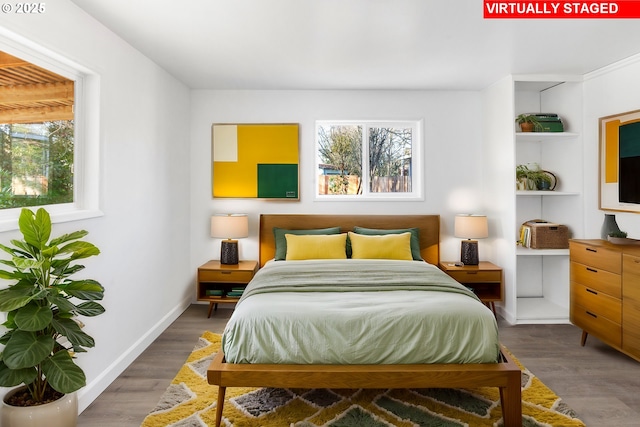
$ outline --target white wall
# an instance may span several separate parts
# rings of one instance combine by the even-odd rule
[[[250,214],[250,237],[240,241],[240,257],[246,259],[258,259],[257,233],[259,213],[302,213],[441,214],[442,259],[459,259],[459,239],[453,239],[453,218],[456,213],[477,212],[481,206],[481,101],[479,92],[383,91],[193,91],[191,95],[191,134],[192,140],[191,159],[192,199],[191,214],[192,262],[194,266],[219,256],[220,241],[209,237],[209,219],[212,213],[240,212]],[[314,201],[314,188],[316,168],[314,158],[315,136],[315,121],[332,119],[424,119],[425,199],[420,201],[383,202],[379,201],[359,202]],[[213,199],[211,195],[211,127],[212,123],[300,123],[300,201],[277,201]]]
[[[599,141],[598,137],[599,127],[599,118],[611,115],[640,109],[640,84],[638,84],[638,75],[640,75],[640,54],[628,59],[596,71],[585,76],[584,89],[584,138],[585,180],[584,184],[585,202],[585,238],[600,238],[600,232],[605,213],[614,213],[621,230],[627,231],[630,238],[640,239],[640,214],[605,211],[599,210],[598,188],[599,184]]]
[[[77,357],[87,376],[88,385],[79,392],[81,411],[191,302],[193,295],[193,266],[189,259],[190,158],[189,153],[189,89],[180,83],[67,0],[57,0],[41,15],[0,14],[0,30],[14,38],[26,38],[99,74],[101,85],[100,113],[100,143],[101,209],[104,215],[94,219],[54,224],[54,235],[80,229],[89,230],[88,239],[102,250],[101,256],[86,260],[87,269],[79,274],[100,281],[106,289],[104,302],[107,312],[99,317],[85,319],[86,331],[96,340],[96,347]],[[16,231],[0,233],[1,242],[18,236]]]

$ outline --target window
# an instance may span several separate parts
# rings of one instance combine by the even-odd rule
[[[97,121],[99,78],[87,70],[37,46],[16,44],[14,40],[0,38],[0,231],[16,228],[16,220],[22,207],[46,206],[56,222],[102,215],[98,210],[98,142]],[[91,114],[87,114],[89,105],[92,109]]]
[[[379,122],[375,121],[355,122],[318,121],[316,126],[317,188],[317,198],[325,200],[364,199],[421,199],[421,122],[417,121],[401,121]]]

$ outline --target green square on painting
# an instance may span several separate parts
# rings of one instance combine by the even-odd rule
[[[298,199],[298,164],[258,164],[257,178],[258,184],[258,198]]]

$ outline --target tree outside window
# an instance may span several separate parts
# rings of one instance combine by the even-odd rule
[[[415,183],[415,155],[420,142],[417,136],[418,122],[317,122],[318,196],[351,196],[381,198],[395,198],[404,196],[412,198],[419,197]],[[364,164],[362,159],[369,159]]]

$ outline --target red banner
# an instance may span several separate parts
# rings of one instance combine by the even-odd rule
[[[556,18],[569,19],[619,19],[640,18],[640,0],[622,0],[610,2],[595,1],[505,1],[484,0],[484,19],[552,19]]]

